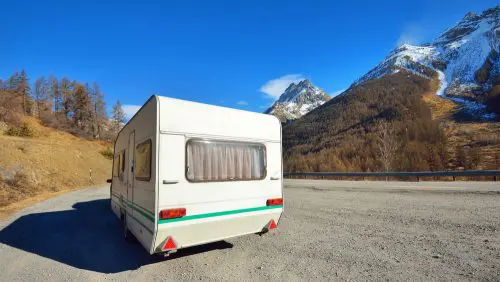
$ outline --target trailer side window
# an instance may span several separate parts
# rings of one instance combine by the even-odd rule
[[[137,180],[145,181],[149,181],[151,177],[151,172],[152,150],[152,143],[151,139],[149,139],[141,143],[136,146],[135,151],[135,164],[134,173]]]
[[[118,177],[119,171],[119,155],[115,155],[114,157],[113,166],[113,177]]]
[[[186,177],[188,181],[194,182],[225,181],[259,180],[266,178],[266,149],[264,144],[255,143],[235,142],[208,140],[202,140],[192,139],[187,142],[186,149]]]
[[[126,164],[125,159],[125,150],[122,150],[122,151],[119,156],[119,166],[118,175],[121,181],[122,180],[123,182],[124,178],[125,164]]]

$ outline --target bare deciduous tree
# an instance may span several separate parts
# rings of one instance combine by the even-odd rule
[[[387,172],[391,170],[394,161],[394,157],[398,148],[398,143],[396,133],[394,127],[391,123],[385,121],[383,122],[379,122],[376,126],[377,141],[377,145],[379,153],[379,156],[384,168],[384,171]]]
[[[47,112],[50,112],[51,110],[50,95],[48,87],[48,81],[42,76],[35,81],[35,87],[33,93],[33,97],[35,101],[36,109],[33,111],[36,116],[40,116]]]

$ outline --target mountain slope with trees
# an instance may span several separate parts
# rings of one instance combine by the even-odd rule
[[[50,194],[86,186],[102,184],[111,175],[112,154],[112,142],[125,121],[125,115],[119,100],[113,107],[111,120],[107,116],[103,93],[97,83],[90,84],[71,80],[65,77],[58,79],[53,76],[37,78],[32,84],[25,71],[16,72],[5,81],[0,81],[0,216],[21,207],[23,200],[43,197]]]
[[[97,83],[90,84],[71,80],[66,77],[59,79],[53,76],[37,78],[32,87],[28,76],[24,70],[20,72],[16,72],[5,81],[0,80],[0,122],[5,122],[14,127],[22,125],[22,117],[27,116],[38,118],[46,125],[89,139],[113,141],[119,128],[111,126],[107,116],[103,93]],[[118,118],[123,120],[123,116]]]
[[[427,79],[404,71],[375,80],[371,80],[353,87],[305,116],[283,128],[283,139],[285,171],[378,171],[401,170],[405,171],[424,170],[437,170],[447,168],[446,137],[438,122],[432,119],[431,110],[421,98],[433,88]]]

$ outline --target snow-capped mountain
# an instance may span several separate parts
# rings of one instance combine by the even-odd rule
[[[481,97],[491,89],[494,78],[500,74],[500,61],[499,56],[500,48],[500,6],[486,10],[480,15],[469,13],[453,27],[444,32],[432,42],[418,46],[407,44],[402,45],[394,50],[377,66],[353,84],[356,85],[370,79],[374,79],[404,69],[430,79],[439,79],[439,85],[438,94],[453,98],[460,102],[465,98],[469,101],[482,101]]]
[[[297,119],[323,104],[332,98],[322,90],[312,85],[310,81],[306,79],[296,84],[295,83],[291,83],[279,98],[265,113],[275,115],[283,122]]]

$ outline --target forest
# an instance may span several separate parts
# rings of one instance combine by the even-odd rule
[[[100,140],[113,141],[117,133],[125,121],[125,114],[119,101],[113,106],[112,116],[108,119],[104,95],[97,82],[91,84],[81,82],[64,77],[59,79],[52,75],[35,79],[32,84],[27,73],[23,70],[13,74],[6,80],[0,80],[0,122],[6,123],[9,127],[5,134],[30,137],[33,133],[28,124],[23,122],[24,116],[30,116],[40,119],[45,125],[62,130],[83,138]]]
[[[481,152],[478,146],[455,146],[449,139],[439,120],[433,119],[429,105],[423,101],[423,97],[432,93],[432,80],[402,70],[397,73],[389,75],[354,86],[340,96],[336,97],[298,120],[283,126],[283,147],[284,171],[294,172],[337,171],[341,172],[356,171],[429,171],[457,169],[477,169],[481,161]],[[497,153],[491,162],[494,170],[500,166],[500,157]]]

